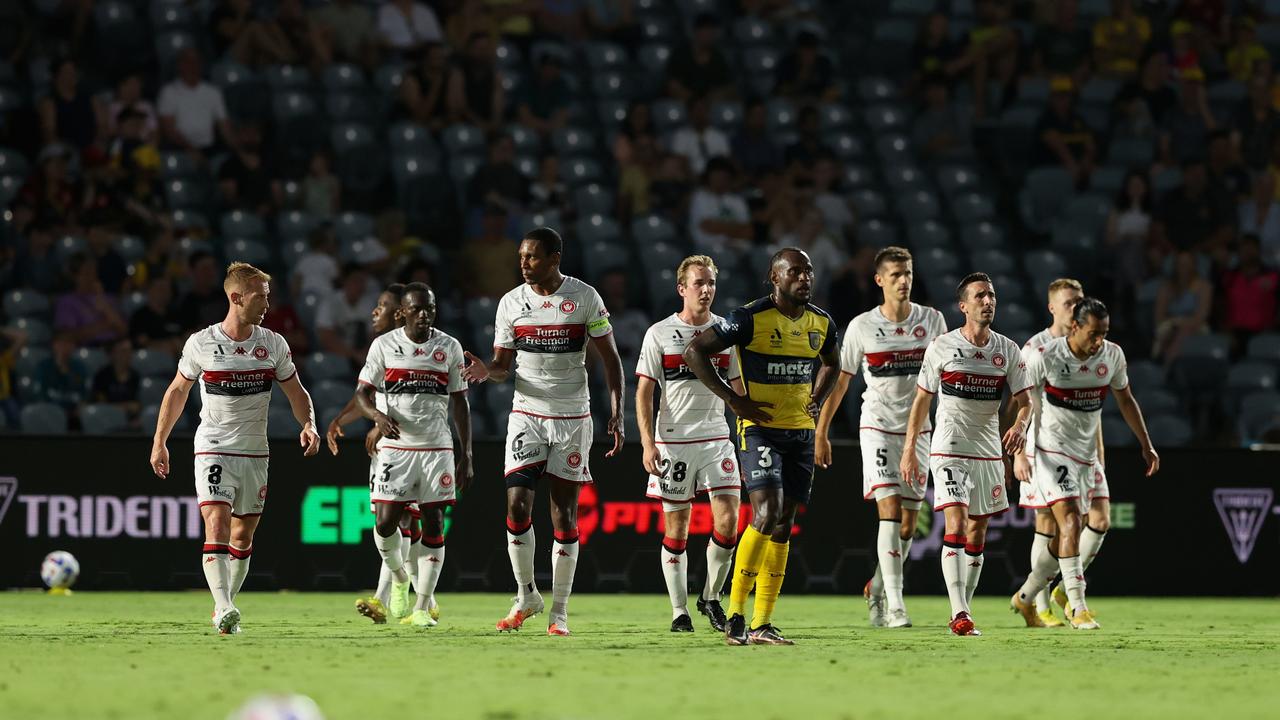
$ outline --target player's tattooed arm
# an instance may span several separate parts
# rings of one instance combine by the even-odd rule
[[[815,434],[815,463],[820,467],[825,469],[831,466],[833,460],[829,434],[830,427],[843,399],[847,392],[851,376],[846,372],[839,372],[830,395],[822,406],[817,418]]]
[[[514,349],[495,347],[493,359],[488,364],[469,351],[463,351],[467,362],[462,372],[464,379],[471,384],[486,382],[502,383],[508,379],[511,373],[511,368],[515,355]]]
[[[1159,470],[1160,458],[1153,446],[1145,424],[1144,418],[1136,399],[1133,395],[1130,387],[1126,387],[1113,391],[1119,408],[1124,419],[1139,442],[1147,468],[1145,475],[1150,478]]]
[[[320,437],[316,430],[315,411],[312,399],[308,392],[295,374],[279,385],[285,394],[295,418],[301,426],[299,437],[300,444],[304,449],[304,456],[312,456],[318,453],[320,445]]]
[[[362,381],[357,388],[356,395],[357,404],[363,416],[373,422],[382,435],[388,439],[398,439],[400,434],[397,421],[378,410],[375,404],[375,397],[376,389],[371,385]]]
[[[917,483],[923,487],[928,478],[928,471],[919,467],[918,457],[915,449],[919,437],[929,413],[933,398],[933,394],[919,386],[909,413],[902,454],[899,465],[900,476],[908,483]]]
[[[468,396],[465,390],[450,393],[450,410],[458,436],[460,451],[455,462],[455,470],[458,480],[458,491],[463,492],[469,488],[474,475],[472,459],[472,430]]]
[[[773,417],[765,410],[774,406],[769,403],[757,401],[745,395],[739,395],[721,377],[712,364],[711,357],[725,351],[730,347],[730,343],[720,337],[717,332],[704,332],[696,337],[686,348],[683,354],[683,360],[698,379],[718,397],[728,405],[739,418],[759,423],[769,422]]]
[[[610,397],[611,414],[607,424],[607,432],[614,437],[614,447],[605,454],[607,458],[615,456],[621,449],[625,439],[624,400],[625,383],[621,358],[612,332],[592,339],[591,342],[595,347],[601,358]]]
[[[153,439],[153,445],[150,457],[150,464],[156,476],[163,479],[167,477],[170,470],[169,454],[167,450],[167,440],[174,426],[185,408],[189,393],[195,382],[178,372],[164,394],[157,418],[157,423]]]
[[[652,475],[661,477],[660,454],[657,448],[653,429],[654,425],[654,411],[653,406],[655,382],[646,376],[641,375],[637,377],[635,404],[640,437],[643,450],[642,457],[642,463],[645,471]]]

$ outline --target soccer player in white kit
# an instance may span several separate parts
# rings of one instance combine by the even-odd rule
[[[1034,484],[1034,494],[1051,508],[1059,533],[1059,568],[1072,611],[1068,619],[1074,629],[1096,629],[1100,627],[1086,604],[1084,569],[1080,552],[1080,521],[1085,502],[1084,487],[1092,479],[1097,461],[1097,436],[1103,405],[1108,391],[1114,392],[1122,414],[1138,440],[1147,464],[1148,478],[1159,470],[1159,457],[1152,446],[1141,411],[1129,387],[1125,355],[1118,345],[1105,340],[1109,327],[1109,313],[1100,300],[1085,297],[1075,304],[1070,332],[1027,354],[1027,379],[1042,392],[1034,399],[1035,445],[1015,454],[1015,474],[1021,482]],[[1046,585],[1050,574],[1033,572],[1012,600],[1014,608],[1025,615],[1030,609],[1033,596]]]
[[[688,584],[686,551],[692,502],[697,494],[708,494],[714,528],[706,549],[707,578],[695,606],[717,632],[724,632],[726,617],[719,601],[736,545],[741,483],[734,445],[730,442],[724,402],[702,384],[684,362],[682,353],[691,341],[721,319],[710,311],[716,294],[717,267],[709,256],[696,255],[685,258],[678,267],[676,290],[684,305],[680,311],[652,325],[645,334],[637,366],[636,410],[643,450],[643,466],[648,473],[646,497],[662,500],[664,513],[664,535],[661,553],[662,570],[673,609],[672,632],[690,632],[694,630],[687,606]],[[713,357],[715,369],[743,395],[735,347]],[[655,429],[653,406],[655,386],[662,391]]]
[[[507,616],[497,622],[498,631],[518,630],[526,619],[544,610],[544,601],[534,582],[534,537],[531,515],[537,479],[548,477],[554,540],[552,544],[552,599],[548,635],[569,635],[567,608],[579,552],[577,524],[578,496],[581,485],[592,481],[587,462],[593,435],[585,363],[586,344],[589,338],[601,356],[612,409],[606,428],[615,441],[606,458],[618,454],[624,441],[622,363],[614,340],[607,310],[595,288],[559,272],[564,243],[556,230],[542,226],[526,233],[517,252],[524,284],[505,294],[496,312],[494,357],[488,364],[468,352],[464,376],[470,383],[515,381],[515,392],[506,435],[507,534],[508,552],[518,589],[514,604]]]
[[[457,491],[468,488],[472,475],[472,444],[467,385],[461,374],[464,358],[460,342],[434,327],[437,311],[434,292],[424,283],[406,284],[399,311],[406,324],[375,339],[360,374],[357,403],[364,416],[375,423],[383,437],[378,444],[378,466],[371,484],[371,500],[377,507],[375,542],[393,579],[390,612],[399,618],[407,615],[409,576],[405,569],[400,524],[409,503],[417,503],[422,516],[424,551],[418,559],[417,600],[411,616],[411,625],[430,628],[438,622],[429,613],[429,603],[444,562],[443,508],[454,503]],[[447,425],[451,413],[461,447],[457,454]],[[379,409],[374,396],[381,394],[385,411]]]
[[[939,311],[910,301],[913,279],[913,259],[908,249],[889,246],[877,252],[875,282],[883,291],[883,304],[856,317],[847,326],[841,352],[841,374],[830,399],[824,404],[817,423],[816,463],[825,469],[833,463],[828,431],[852,377],[862,371],[867,386],[860,411],[859,430],[864,499],[875,502],[878,516],[877,565],[874,576],[864,587],[872,627],[911,627],[903,596],[903,568],[911,547],[920,506],[925,496],[925,485],[903,481],[896,461],[902,456],[908,416],[916,390],[917,376],[928,344],[946,332],[945,320]],[[921,467],[927,464],[929,424],[928,418],[915,446]]]
[[[232,262],[223,284],[230,304],[225,320],[192,334],[185,343],[176,374],[161,402],[149,465],[158,477],[167,478],[171,468],[166,442],[186,403],[191,386],[200,381],[202,406],[194,443],[195,487],[205,528],[202,568],[215,602],[213,624],[222,635],[240,632],[240,613],[233,603],[248,572],[255,531],[264,509],[268,486],[268,459],[267,422],[272,383],[279,383],[301,428],[299,440],[306,456],[316,455],[320,443],[310,396],[300,382],[286,341],[279,335],[260,326],[269,307],[270,276],[247,263]]]
[[[1010,454],[1022,449],[1030,406],[1026,368],[1016,343],[990,329],[995,316],[996,294],[990,279],[985,273],[973,273],[963,278],[956,293],[966,321],[963,327],[940,336],[927,348],[918,379],[918,388],[911,408],[900,465],[901,477],[922,486],[927,479],[914,447],[923,429],[934,394],[940,394],[936,424],[930,446],[930,469],[934,477],[935,509],[943,512],[945,524],[941,562],[952,610],[949,627],[954,635],[979,635],[970,614],[970,602],[981,574],[987,525],[990,517],[1008,510],[999,427],[999,411],[1006,387],[1018,409],[1014,422],[1003,437],[1003,448]]]

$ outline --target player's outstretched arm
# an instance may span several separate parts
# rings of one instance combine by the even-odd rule
[[[686,348],[682,356],[685,363],[699,380],[718,397],[730,407],[739,418],[759,423],[769,422],[772,418],[765,409],[774,407],[769,403],[756,401],[745,395],[738,395],[717,373],[710,358],[730,348],[730,343],[720,337],[717,332],[705,332],[695,337]]]
[[[1127,386],[1119,390],[1115,390],[1115,395],[1121,414],[1139,442],[1147,466],[1146,477],[1152,477],[1159,469],[1160,459],[1152,444],[1144,419],[1136,399],[1132,393],[1130,387]]]
[[[851,376],[845,372],[840,372],[831,393],[826,402],[822,404],[816,423],[815,438],[815,463],[824,469],[830,467],[833,461],[829,433],[830,427],[848,389]]]
[[[301,429],[299,436],[300,445],[304,448],[304,456],[312,456],[318,453],[320,445],[320,438],[316,430],[314,406],[310,395],[302,385],[295,372],[294,375],[279,385],[288,400],[295,419],[299,422]]]
[[[923,486],[927,481],[928,471],[920,468],[915,448],[933,399],[933,394],[922,388],[918,388],[909,413],[905,437],[903,446],[904,450],[899,463],[900,476],[908,483],[917,483]]]
[[[170,470],[169,455],[167,449],[167,440],[173,428],[185,407],[190,390],[196,381],[187,378],[178,372],[164,394],[158,415],[150,459],[150,464],[156,476],[163,479],[167,477]]]
[[[345,436],[342,430],[343,426],[362,416],[356,405],[356,400],[353,394],[341,411],[328,425],[326,433],[326,442],[332,454],[336,456],[339,452],[337,438]]]
[[[459,492],[467,491],[473,478],[472,431],[468,395],[466,390],[450,393],[450,410],[459,440],[460,452],[455,460],[455,470],[458,484],[457,488]]]
[[[643,449],[642,460],[645,471],[654,476],[661,476],[660,467],[660,454],[656,445],[656,440],[653,429],[654,425],[654,417],[653,402],[656,383],[648,377],[641,375],[637,379],[635,404],[640,437]]]
[[[512,349],[495,347],[493,359],[488,364],[469,351],[463,351],[467,362],[462,372],[463,377],[470,385],[485,382],[503,383],[509,378],[515,354]]]
[[[400,434],[397,422],[376,408],[374,400],[376,388],[362,380],[357,389],[355,397],[359,409],[363,416],[373,422],[382,436],[388,439],[398,439]]]
[[[625,440],[624,400],[625,384],[621,359],[612,331],[607,334],[592,338],[592,343],[601,357],[610,396],[611,415],[607,425],[607,432],[614,437],[614,447],[605,454],[607,458],[615,456],[621,449]]]

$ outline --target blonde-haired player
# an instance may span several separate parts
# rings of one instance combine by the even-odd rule
[[[676,291],[683,301],[682,310],[652,325],[645,334],[637,365],[636,409],[643,450],[643,465],[648,474],[647,496],[663,501],[665,528],[661,554],[662,568],[673,610],[671,632],[693,632],[687,605],[688,588],[686,551],[692,502],[696,494],[707,494],[712,509],[713,531],[706,548],[707,577],[696,606],[717,632],[724,632],[726,617],[719,601],[736,545],[741,480],[725,416],[725,404],[700,382],[683,360],[683,352],[693,339],[722,319],[710,311],[716,294],[717,269],[713,260],[703,254],[686,257],[678,267]],[[731,383],[738,394],[743,394],[734,347],[711,358],[717,372]],[[654,387],[660,388],[661,396],[655,432]]]
[[[254,533],[265,505],[268,475],[267,417],[273,381],[279,383],[301,428],[299,442],[306,457],[317,454],[320,442],[311,398],[300,382],[287,342],[279,335],[260,326],[269,307],[270,275],[246,263],[233,261],[227,270],[224,288],[230,305],[225,319],[191,335],[184,346],[176,374],[162,401],[149,460],[156,476],[166,479],[171,469],[166,442],[187,401],[191,386],[200,381],[202,407],[195,437],[195,487],[205,528],[202,568],[215,602],[213,624],[221,634],[239,633],[240,612],[233,603],[248,571]]]

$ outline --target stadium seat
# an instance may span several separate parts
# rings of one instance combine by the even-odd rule
[[[590,183],[576,189],[573,194],[574,200],[574,207],[578,213],[588,215],[597,214],[612,215],[615,209],[615,198],[613,193],[597,183]]]
[[[769,130],[774,133],[793,129],[798,119],[796,106],[791,101],[784,98],[773,98],[767,102],[766,108]]]
[[[528,217],[530,227],[560,227],[563,225],[561,213],[555,209],[548,208],[531,214]]]
[[[900,234],[896,225],[873,218],[857,224],[855,235],[859,244],[877,248],[900,244]],[[923,216],[905,215],[911,219],[919,218],[923,219]]]
[[[68,234],[60,237],[55,241],[55,248],[59,256],[65,261],[78,254],[84,254],[88,252],[88,242],[84,237],[77,235],[72,235]]]
[[[927,177],[921,169],[913,164],[907,163],[892,162],[886,163],[883,172],[887,184],[897,193],[903,193],[916,190],[927,186]]]
[[[138,261],[145,255],[146,249],[145,243],[139,238],[133,235],[123,235],[117,239],[114,244],[114,248],[124,261],[128,265]]]
[[[20,349],[15,360],[14,370],[18,376],[35,377],[41,364],[51,356],[51,350],[44,346],[27,346]]]
[[[595,141],[591,133],[576,127],[566,127],[552,132],[552,144],[556,152],[562,156],[572,156],[592,152],[595,147]]]
[[[269,438],[282,440],[296,438],[301,430],[290,408],[271,405],[268,410],[267,434]],[[278,388],[272,391],[273,396],[283,394]]]
[[[759,95],[767,95],[773,88],[775,81],[775,73],[781,60],[781,55],[775,48],[763,46],[753,46],[745,49],[742,54],[742,62],[744,70],[743,78],[749,88]]]
[[[345,382],[338,380],[325,379],[314,383],[309,389],[315,407],[342,407],[351,399],[354,389],[354,383],[350,381]],[[283,391],[279,395],[284,396]]]
[[[367,92],[346,92],[330,91],[324,98],[325,113],[331,121],[341,123],[350,123],[373,124],[380,120],[380,104],[373,101]]]
[[[197,237],[190,236],[181,238],[176,244],[181,254],[189,257],[193,254],[198,252],[209,253],[214,253],[214,246],[210,241]]]
[[[410,122],[402,122],[394,125],[388,130],[388,142],[390,151],[393,156],[403,155],[436,156],[440,151],[431,134],[426,128]]]
[[[877,138],[875,142],[875,149],[884,164],[902,164],[914,162],[911,140],[907,137],[899,134],[887,134]]]
[[[346,63],[336,63],[326,67],[322,74],[322,84],[330,91],[363,92],[368,86],[363,70],[357,65]]]
[[[873,169],[868,165],[853,163],[846,163],[844,168],[843,175],[841,179],[844,190],[849,190],[865,188],[876,184],[877,179]]]
[[[670,46],[661,42],[650,42],[640,47],[638,54],[638,66],[646,68],[664,69],[672,55]]]
[[[241,261],[259,267],[271,265],[272,256],[271,249],[265,244],[252,239],[239,238],[225,242],[224,249],[224,256],[228,262]]]
[[[741,103],[734,101],[715,101],[711,107],[711,120],[713,125],[722,130],[728,132],[736,131],[743,122],[744,109]]]
[[[26,333],[28,345],[48,345],[52,338],[52,332],[49,325],[43,321],[28,317],[23,317],[12,320],[9,324],[13,327]]]
[[[593,93],[597,99],[628,99],[633,96],[635,87],[629,73],[617,70],[602,70],[594,74],[591,81]]]
[[[952,197],[960,193],[978,191],[980,184],[980,176],[976,170],[967,166],[947,166],[939,169],[935,175],[938,185],[946,196]]]
[[[350,380],[351,369],[346,359],[342,357],[321,352],[311,353],[306,358],[305,367],[306,377],[315,381],[326,380]]]
[[[1092,192],[1074,196],[1066,203],[1062,212],[1064,217],[1082,227],[1086,227],[1095,232],[1101,232],[1104,228],[1113,205],[1113,199],[1098,192]]]
[[[541,146],[541,140],[536,131],[517,123],[511,123],[505,129],[506,134],[512,138],[517,154],[536,154]]]
[[[478,127],[461,124],[457,124],[447,127],[442,134],[442,142],[447,152],[451,156],[468,153],[482,153],[485,149],[485,135]]]
[[[941,213],[941,208],[937,198],[929,190],[918,189],[910,192],[904,189],[897,200],[897,205],[900,215],[907,220],[913,220],[933,219],[939,217]]]
[[[310,71],[304,67],[291,65],[278,64],[266,67],[263,74],[266,81],[276,93],[283,90],[302,91],[309,90],[313,80]]]
[[[993,203],[985,194],[977,192],[964,192],[952,198],[950,204],[951,214],[963,225],[967,225],[993,219],[995,215],[995,208]]]
[[[775,40],[772,26],[764,20],[749,16],[737,18],[733,23],[731,30],[734,40],[741,46],[746,46],[762,44],[773,44]]]
[[[199,171],[193,158],[185,152],[174,152],[169,151],[161,153],[160,167],[161,177],[166,179],[190,177],[196,175]]]
[[[628,55],[625,47],[616,43],[605,41],[591,41],[582,46],[582,52],[589,67],[594,71],[607,68],[615,68],[627,65],[628,61]]]
[[[1260,333],[1250,338],[1247,346],[1246,355],[1248,359],[1276,364],[1280,363],[1280,334],[1272,333]]]
[[[990,249],[975,249],[969,246],[972,266],[993,276],[1007,275],[1014,272],[1016,264],[1013,257],[1007,252]],[[997,294],[1001,300],[1005,300],[1003,283],[997,289]]]
[[[868,219],[879,217],[884,217],[887,213],[887,203],[885,197],[880,193],[869,189],[857,191],[849,195],[849,202],[855,209],[859,217]]]
[[[997,325],[1012,328],[1028,328],[1036,326],[1036,316],[1023,305],[1006,302],[1000,304],[997,311]],[[1001,286],[997,285],[996,290],[998,297],[1001,291]],[[1026,338],[1018,338],[1021,340]]]
[[[1204,393],[1212,393],[1217,391],[1224,385],[1226,378],[1221,370],[1228,362],[1230,342],[1228,338],[1222,335],[1210,334],[1188,336],[1183,342],[1180,353],[1174,360],[1172,366],[1172,373],[1179,386],[1188,390]]]
[[[312,230],[320,224],[320,219],[304,211],[296,210],[281,212],[276,219],[276,234],[284,241],[299,239],[305,239]]]
[[[442,172],[443,167],[438,157],[429,155],[404,154],[394,157],[391,162],[392,175],[398,187],[402,188],[412,180],[416,179],[436,176]]]
[[[1109,105],[1113,102],[1121,86],[1117,79],[1094,76],[1087,81],[1080,89],[1079,100],[1082,105],[1092,105],[1096,106]]]
[[[688,116],[686,108],[683,102],[672,99],[665,98],[654,101],[651,106],[651,116],[656,130],[661,135],[673,132],[688,123]]]
[[[1147,419],[1147,426],[1152,442],[1157,448],[1170,447],[1174,448],[1183,447],[1189,444],[1193,436],[1193,430],[1189,423],[1181,417],[1174,415],[1158,415]]]
[[[980,221],[980,222],[964,225],[960,230],[960,243],[971,252],[980,250],[995,251],[1004,251],[1008,258],[1005,233],[1001,227],[989,221]],[[979,263],[977,267],[983,267]]]
[[[1090,177],[1090,191],[1101,194],[1110,200],[1115,197],[1121,189],[1128,171],[1126,168],[1118,166],[1104,166],[1094,170]]]
[[[345,245],[355,241],[363,239],[374,234],[374,222],[370,216],[360,212],[348,211],[339,214],[334,220],[334,227],[335,235],[340,242]]]
[[[1052,247],[1070,258],[1079,258],[1084,257],[1095,259],[1095,252],[1099,239],[1099,230],[1089,226],[1078,223],[1074,220],[1060,219],[1051,224],[1050,230]]]
[[[170,214],[170,219],[175,230],[190,231],[196,230],[203,231],[209,230],[210,226],[206,217],[192,206],[175,207],[171,202],[170,206],[175,208]],[[166,197],[170,196],[166,190]]]
[[[631,231],[632,239],[642,252],[648,252],[650,247],[655,245],[674,242],[677,238],[676,228],[662,216],[654,214],[635,218],[631,223]]]
[[[1154,387],[1148,387],[1142,391],[1140,395],[1135,394],[1144,415],[1169,414],[1177,414],[1182,412],[1181,404],[1175,394],[1167,390]],[[1108,395],[1108,403],[1114,403],[1113,395]]]
[[[128,429],[128,419],[124,410],[116,405],[102,403],[85,405],[80,412],[80,419],[83,432],[90,435],[102,435],[122,432]]]
[[[674,271],[686,255],[680,248],[666,242],[659,241],[652,244],[639,244],[639,257],[640,263],[646,275],[652,275],[665,270]]]
[[[1151,164],[1154,157],[1154,146],[1151,140],[1132,138],[1122,138],[1114,140],[1109,146],[1107,153],[1107,164],[1126,168],[1133,167],[1145,167]]]
[[[48,315],[51,309],[51,305],[48,298],[40,292],[33,290],[12,290],[4,295],[3,304],[4,313],[8,318],[27,317],[42,317]]]
[[[913,250],[936,247],[948,247],[951,243],[951,234],[947,227],[935,220],[925,220],[920,222],[908,222],[906,228],[908,242]]]
[[[41,435],[58,435],[65,434],[68,430],[68,417],[61,407],[48,403],[34,403],[23,406],[19,417],[24,434]]]
[[[265,223],[258,214],[235,210],[224,214],[220,221],[220,231],[222,235],[230,237],[257,238],[264,238],[267,234]]]
[[[1250,393],[1241,399],[1238,417],[1238,426],[1240,434],[1245,441],[1258,439],[1267,428],[1280,426],[1280,394],[1272,391]],[[1142,409],[1147,410],[1145,401]]]
[[[568,159],[562,162],[560,173],[562,179],[571,185],[575,186],[592,183],[596,183],[604,179],[604,172],[599,162],[592,157],[578,157]]]
[[[98,371],[109,363],[108,357],[105,351],[99,348],[79,348],[73,353],[73,357],[79,360],[84,366],[88,376],[92,378]]]
[[[863,115],[865,124],[877,135],[902,130],[907,122],[907,115],[898,105],[877,105],[865,110]]]
[[[847,162],[858,159],[866,154],[866,148],[864,142],[855,134],[846,130],[835,130],[825,134],[823,138],[824,143],[843,161]]]
[[[1074,181],[1066,169],[1054,166],[1035,168],[1027,175],[1023,189],[1019,195],[1019,211],[1024,223],[1030,231],[1039,234],[1047,234],[1051,222],[1059,209],[1064,205],[1064,201],[1072,196],[1074,188]]]
[[[1122,417],[1117,414],[1109,414],[1103,416],[1101,424],[1104,446],[1108,448],[1129,448],[1137,446],[1136,440]],[[1151,435],[1154,441],[1154,434]]]
[[[155,377],[172,377],[177,366],[177,362],[173,355],[165,351],[143,348],[135,351],[132,363],[133,369],[142,376]]]
[[[1227,386],[1230,391],[1240,395],[1272,391],[1276,390],[1277,372],[1275,367],[1267,363],[1246,361],[1232,365],[1228,370],[1227,377]]]
[[[172,77],[175,73],[177,56],[183,51],[192,48],[198,48],[199,43],[193,35],[182,31],[161,32],[156,36],[155,43],[156,57],[161,70],[161,75],[166,78]]]
[[[1143,393],[1148,389],[1158,389],[1162,390],[1166,388],[1167,374],[1163,367],[1151,361],[1141,360],[1129,362],[1128,373],[1131,385],[1136,396],[1140,399],[1144,396]]]
[[[819,108],[820,128],[825,132],[848,129],[854,124],[853,115],[847,107],[838,103],[823,103]]]

